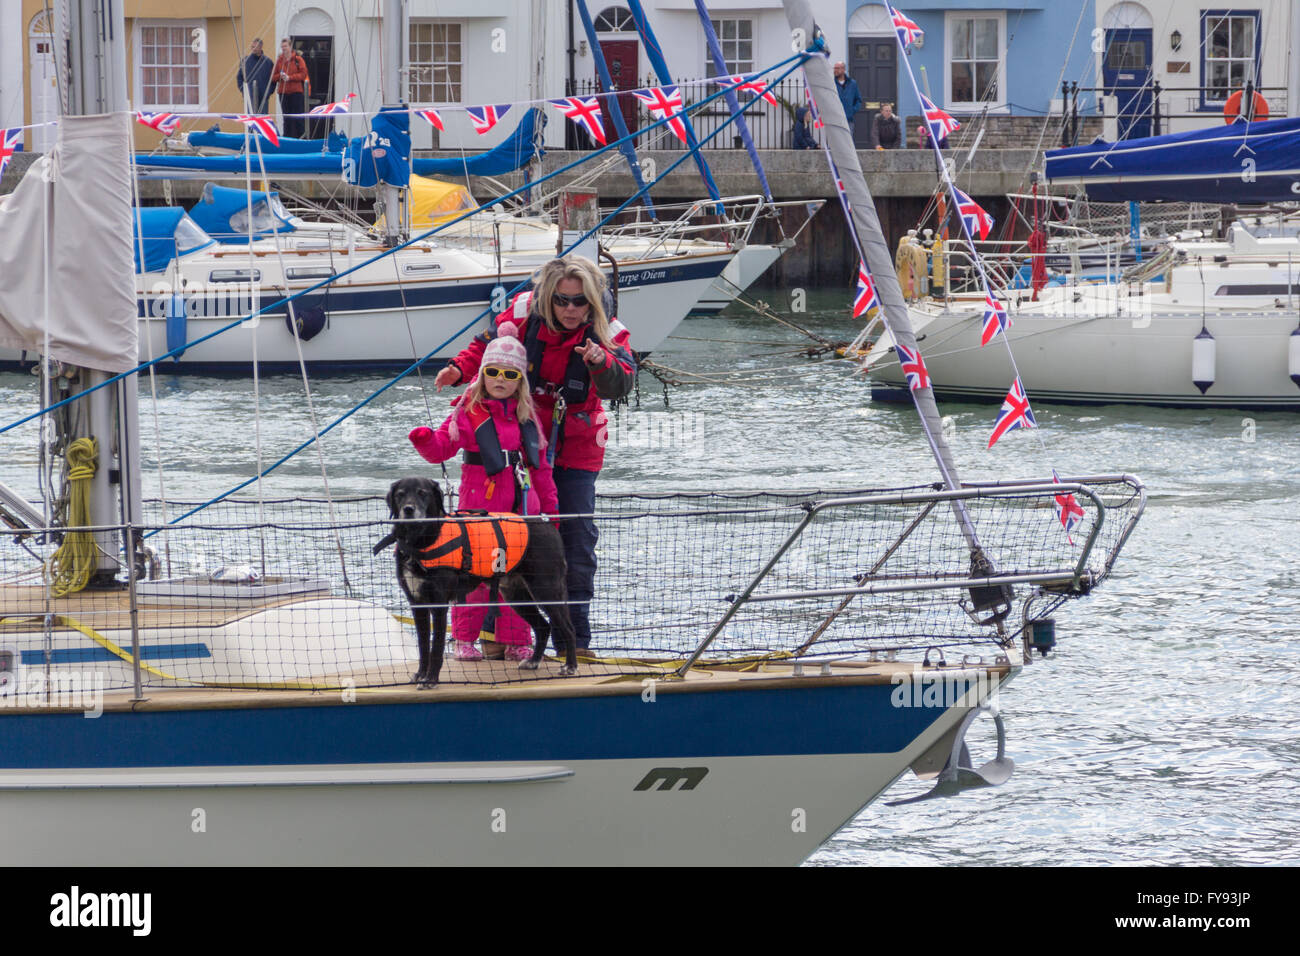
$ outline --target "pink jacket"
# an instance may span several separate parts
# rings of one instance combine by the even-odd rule
[[[479,452],[474,430],[490,413],[503,452],[519,451],[521,447],[520,427],[516,415],[516,401],[488,399],[471,415],[458,404],[437,431],[421,426],[411,431],[409,437],[417,452],[430,463],[446,462],[461,450]],[[462,510],[484,509],[490,512],[507,513],[515,510],[515,489],[512,470],[508,469],[490,479],[482,465],[462,463],[458,508]],[[540,467],[530,470],[530,485],[527,510],[529,514],[554,514],[558,511],[557,494],[550,467],[546,463],[543,448]],[[454,419],[456,436],[451,436]]]

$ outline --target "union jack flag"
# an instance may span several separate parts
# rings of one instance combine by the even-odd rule
[[[1076,525],[1080,523],[1086,515],[1085,511],[1077,502],[1072,494],[1054,495],[1057,517],[1067,534],[1067,538],[1072,546],[1073,542],[1070,533]],[[1060,484],[1060,479],[1055,469],[1053,469],[1053,483]]]
[[[811,113],[813,121],[813,129],[819,129],[824,128],[824,124],[821,118],[812,96],[810,88],[805,87],[805,94]]]
[[[829,159],[832,174],[835,187],[843,208],[847,214],[851,212],[851,207],[845,189],[842,178],[833,159]]]
[[[178,115],[168,112],[136,112],[137,122],[152,128],[166,135],[172,134],[179,126],[181,119]]]
[[[23,128],[0,129],[0,175],[2,175],[12,156],[20,144],[23,137]]]
[[[262,115],[232,114],[223,114],[223,117],[241,122],[245,126],[258,132],[275,146],[279,146],[279,136],[277,128],[270,116]]]
[[[650,114],[656,121],[669,118],[668,127],[683,143],[687,143],[687,131],[681,115],[683,108],[683,100],[678,87],[669,85],[659,88],[651,88],[644,90],[632,90],[632,95],[646,106]]]
[[[1017,376],[1002,405],[988,444],[989,449],[1007,432],[1020,427],[1031,428],[1036,427],[1036,422],[1021,382]]]
[[[914,351],[896,343],[895,349],[900,361],[901,367],[911,391],[931,387],[930,376],[918,349]]]
[[[739,92],[749,92],[761,97],[772,106],[779,106],[778,100],[772,91],[768,88],[769,84],[765,81],[760,79],[747,80],[742,76],[733,76],[729,77],[718,77],[714,80],[720,85],[733,87]]]
[[[920,97],[926,122],[930,130],[931,135],[935,142],[939,143],[949,134],[959,129],[961,125],[955,118],[935,105],[932,101],[922,94]]]
[[[958,211],[970,234],[982,240],[986,238],[994,224],[994,219],[980,206],[966,194],[954,186],[954,192],[957,203]]]
[[[437,110],[431,109],[425,110],[417,110],[416,113],[427,121],[434,127],[440,131],[444,130],[443,122]]]
[[[874,282],[864,263],[860,263],[857,285],[853,308],[853,317],[858,318],[868,314],[871,310],[880,307],[880,302],[875,289]]]
[[[502,105],[491,105],[472,107],[467,108],[467,112],[476,132],[480,135],[486,134],[503,118],[510,108],[509,104]]]
[[[998,300],[990,293],[986,293],[986,310],[983,317],[983,324],[981,340],[981,346],[985,346],[998,334],[1004,331],[1011,324],[1006,312],[1005,305]]]
[[[350,112],[350,100],[358,95],[354,93],[348,93],[344,100],[319,105],[310,110],[309,115],[331,115]]]
[[[587,98],[574,96],[561,99],[547,101],[560,110],[562,114],[585,130],[592,138],[602,145],[606,145],[606,139],[603,127],[601,110],[597,98],[593,96]]]
[[[904,48],[910,45],[923,36],[923,32],[917,24],[891,5],[887,4],[892,19],[892,23]]]

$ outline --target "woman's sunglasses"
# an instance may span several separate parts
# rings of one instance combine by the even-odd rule
[[[489,378],[501,378],[507,381],[513,382],[518,380],[522,377],[522,373],[516,369],[489,367],[482,369],[483,374]]]
[[[557,307],[573,306],[582,307],[586,307],[589,303],[588,299],[582,294],[571,296],[561,294],[557,292],[552,294],[552,303]]]

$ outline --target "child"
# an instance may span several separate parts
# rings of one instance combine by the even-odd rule
[[[421,425],[408,435],[419,454],[432,464],[449,460],[459,450],[464,450],[458,508],[496,513],[556,514],[557,496],[550,466],[546,463],[544,431],[538,425],[527,383],[527,354],[512,323],[503,323],[483,354],[480,373],[465,394],[455,401],[452,413],[436,432]],[[456,661],[473,661],[499,657],[502,649],[506,660],[522,661],[531,657],[531,628],[510,608],[499,608],[492,641],[485,639],[483,653],[474,646],[489,616],[489,602],[490,588],[485,584],[470,594],[462,606],[454,608],[451,615]],[[526,511],[514,466],[523,457],[530,475]]]

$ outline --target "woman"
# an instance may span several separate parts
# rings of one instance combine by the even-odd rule
[[[629,343],[629,331],[614,317],[605,315],[605,277],[591,260],[572,254],[546,263],[533,277],[533,290],[517,295],[504,313],[496,318],[498,326],[511,321],[517,327],[528,357],[528,378],[538,417],[548,438],[560,514],[588,516],[595,511],[595,480],[602,466],[608,433],[603,401],[624,398],[633,388],[636,366]],[[565,518],[559,526],[565,545],[570,610],[579,649],[588,650],[590,645],[589,603],[594,593],[596,526],[590,517]],[[472,380],[478,373],[484,352],[498,332],[494,329],[480,334],[439,373],[435,380],[438,389]]]

